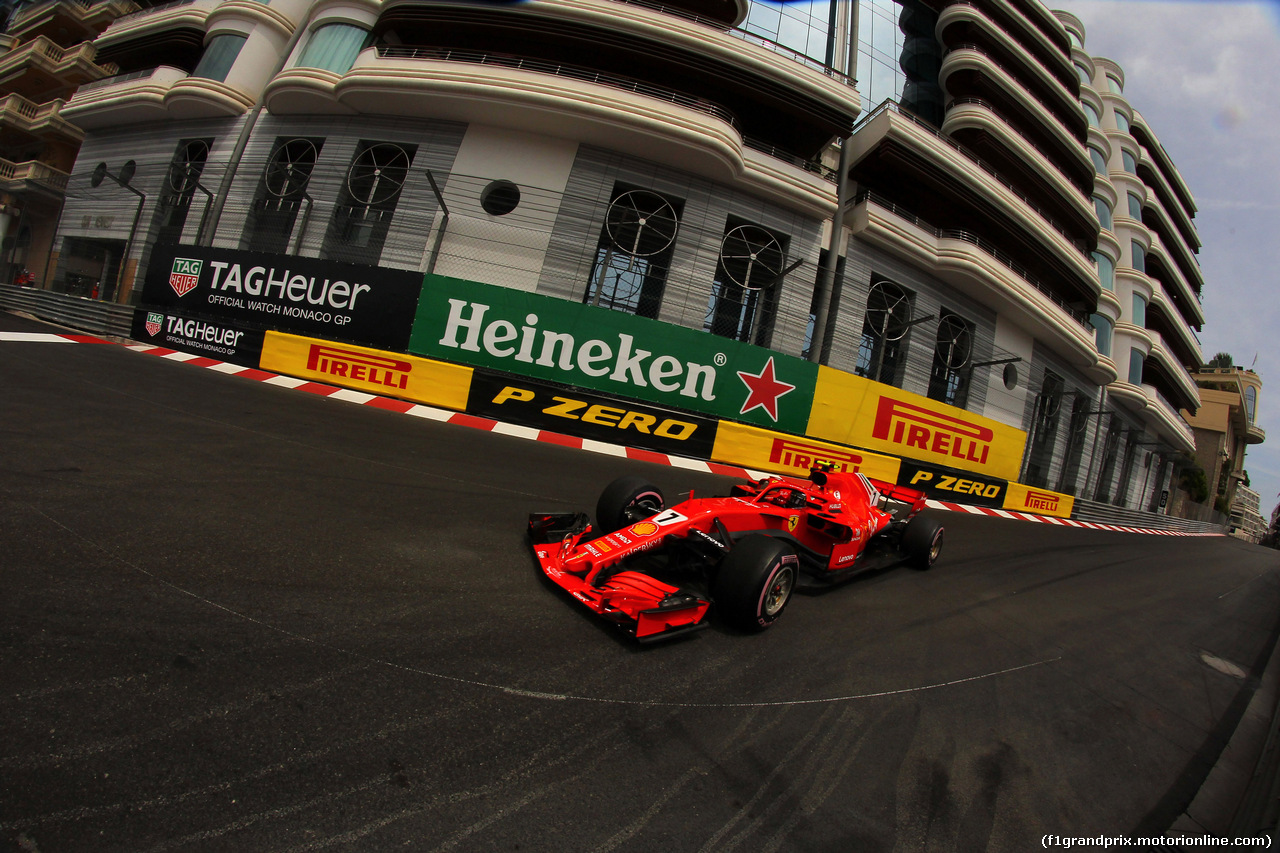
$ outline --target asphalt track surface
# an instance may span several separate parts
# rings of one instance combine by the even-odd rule
[[[1229,737],[1275,642],[1280,612],[1280,554],[1231,540],[1136,535],[949,515],[947,548],[932,572],[892,569],[818,595],[798,596],[772,631],[745,636],[719,626],[661,646],[635,647],[542,579],[523,536],[531,509],[591,509],[601,486],[622,472],[643,472],[669,492],[724,490],[722,478],[610,458],[323,399],[105,345],[0,342],[0,845],[24,851],[315,850],[731,851],[1026,850],[1044,836],[1159,834],[1187,804]],[[0,313],[0,331],[49,331],[46,326]]]

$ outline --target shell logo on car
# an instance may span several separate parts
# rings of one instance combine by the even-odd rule
[[[658,525],[652,522],[645,521],[634,525],[629,530],[630,533],[636,536],[648,536],[652,535],[658,531]]]

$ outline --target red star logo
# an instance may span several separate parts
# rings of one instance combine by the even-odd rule
[[[739,414],[744,415],[757,408],[763,408],[776,424],[778,417],[778,399],[796,388],[796,386],[779,381],[775,377],[774,358],[771,356],[759,374],[755,375],[742,371],[736,373],[748,388],[749,394]]]

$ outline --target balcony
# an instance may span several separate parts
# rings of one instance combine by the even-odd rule
[[[58,100],[41,104],[34,103],[19,95],[12,94],[0,101],[0,144],[12,145],[39,141],[45,143],[58,142],[79,145],[84,139],[84,132],[71,122],[65,113],[63,100]]]
[[[30,41],[40,36],[51,36],[63,42],[70,42],[91,40],[113,21],[137,9],[137,4],[129,0],[47,0],[23,8],[15,14],[8,27],[7,33],[23,41]]]
[[[34,40],[18,45],[0,57],[0,89],[20,95],[36,102],[42,102],[69,95],[77,86],[117,73],[118,67],[110,63],[97,64],[94,60],[96,48],[88,42],[64,49],[44,35]]]
[[[0,188],[9,193],[20,194],[34,190],[58,197],[64,196],[69,178],[68,174],[38,161],[30,161],[16,163],[0,158]]]
[[[1185,367],[1171,352],[1162,336],[1158,332],[1147,330],[1151,340],[1148,367],[1154,368],[1157,373],[1172,386],[1164,395],[1179,402],[1178,408],[1191,410],[1198,409],[1201,403],[1197,386]]]
[[[267,88],[266,105],[275,114],[361,114],[420,116],[469,123],[493,124],[553,136],[571,136],[586,143],[658,161],[721,181],[746,183],[792,208],[827,217],[835,207],[835,188],[819,165],[771,148],[768,142],[746,137],[737,115],[723,105],[665,87],[580,66],[478,51],[382,46],[362,52],[346,74],[296,66],[278,75]]]
[[[851,177],[863,187],[910,211],[925,211],[934,227],[975,233],[1004,252],[1072,310],[1085,316],[1094,312],[1100,288],[1096,267],[1083,239],[1071,233],[993,165],[889,101],[862,120],[852,138]]]
[[[82,87],[66,105],[64,114],[82,128],[88,129],[176,119],[225,117],[243,114],[255,104],[253,97],[241,89],[208,79],[191,77],[188,72],[180,68],[161,66],[156,68],[119,75]]]
[[[1149,384],[1135,385],[1118,380],[1107,387],[1113,400],[1135,414],[1165,442],[1175,450],[1191,453],[1196,449],[1193,430],[1155,386]]]
[[[1115,365],[1098,354],[1093,329],[1086,315],[1067,304],[1013,259],[978,236],[962,230],[938,228],[892,202],[865,191],[858,196],[846,224],[857,238],[913,264],[927,267],[953,287],[1018,324],[1101,384],[1115,377]]]

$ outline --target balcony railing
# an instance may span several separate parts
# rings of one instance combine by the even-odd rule
[[[477,51],[440,48],[379,45],[376,50],[381,58],[475,63],[519,70],[524,70],[607,86],[668,102],[704,113],[724,122],[738,130],[739,124],[737,118],[725,108],[704,99],[627,77],[600,72],[588,68],[506,54]]]
[[[938,140],[962,155],[969,161],[986,173],[1038,215],[1045,223],[1066,240],[1093,266],[1094,261],[1082,242],[1074,238],[1050,215],[1017,188],[992,165],[967,148],[942,134],[938,129],[892,100],[886,100],[860,120],[854,131],[855,135],[859,130],[884,112],[895,112]]]
[[[944,229],[931,225],[912,212],[870,191],[862,191],[855,197],[855,205],[869,201],[887,210],[940,239],[958,239],[976,246],[1032,286],[1081,326],[1092,334],[1093,330],[1087,314],[1072,307],[1038,278],[1010,256],[980,236],[960,229]]]
[[[29,181],[41,184],[54,191],[65,192],[69,178],[68,174],[38,161],[29,161],[21,163],[16,163],[0,158],[0,181]]]

